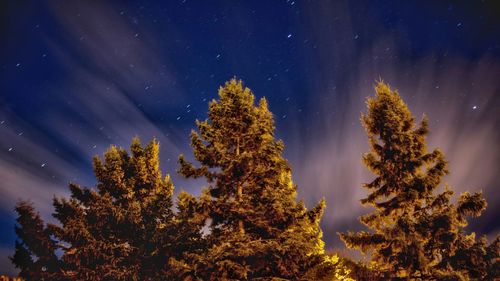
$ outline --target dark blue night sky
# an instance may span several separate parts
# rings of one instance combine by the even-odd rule
[[[327,248],[343,248],[335,233],[348,229],[361,229],[356,217],[368,211],[358,203],[365,193],[360,185],[372,176],[361,164],[361,154],[368,149],[367,140],[359,121],[366,97],[373,94],[372,84],[380,78],[397,88],[416,116],[428,115],[430,122],[429,148],[442,147],[450,163],[451,174],[444,179],[457,192],[482,190],[489,203],[487,212],[471,224],[470,229],[492,237],[500,231],[498,220],[500,193],[495,191],[500,183],[498,178],[500,154],[500,5],[493,1],[210,1],[5,1],[0,4],[0,228],[0,274],[14,272],[6,256],[13,254],[15,214],[12,209],[18,199],[30,199],[49,222],[53,195],[67,196],[67,183],[71,181],[90,186],[94,184],[90,157],[103,153],[111,143],[126,147],[135,134],[146,141],[156,136],[161,144],[162,171],[172,174],[176,188],[198,193],[204,183],[184,180],[175,174],[178,154],[184,153],[192,158],[187,139],[196,119],[205,119],[208,101],[217,97],[217,88],[233,76],[241,78],[257,97],[266,96],[277,123],[277,136],[286,143],[285,155],[291,162],[300,197],[310,206],[324,196],[328,206],[322,222]]]

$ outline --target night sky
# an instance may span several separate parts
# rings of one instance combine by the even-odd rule
[[[428,141],[428,149],[443,148],[452,173],[443,180],[457,192],[482,190],[490,206],[481,218],[472,220],[469,229],[491,237],[500,231],[499,212],[500,154],[500,9],[496,1],[393,1],[157,1],[133,2],[117,1],[5,1],[0,7],[0,273],[14,273],[7,256],[13,255],[15,215],[13,209],[17,199],[30,199],[46,220],[51,221],[52,196],[68,196],[67,184],[71,181],[87,186],[95,185],[91,164],[92,155],[101,155],[112,143],[127,148],[132,137],[138,135],[145,143],[155,136],[160,141],[162,170],[172,175],[176,189],[198,194],[204,182],[183,179],[176,174],[178,154],[184,153],[192,160],[188,137],[196,119],[205,119],[209,100],[216,98],[219,86],[234,76],[243,80],[257,97],[266,97],[277,124],[277,136],[285,142],[285,156],[291,163],[299,198],[303,198],[309,207],[325,196],[328,206],[322,221],[325,240],[329,249],[343,249],[335,232],[362,229],[356,217],[369,211],[358,203],[365,193],[360,185],[373,177],[361,163],[361,155],[368,150],[367,138],[359,121],[360,113],[365,110],[365,98],[373,94],[373,83],[381,78],[399,91],[417,119],[424,113],[429,117],[431,131]]]

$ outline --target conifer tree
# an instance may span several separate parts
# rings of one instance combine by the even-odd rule
[[[55,252],[57,247],[56,242],[50,237],[50,233],[38,213],[36,213],[31,203],[26,201],[22,201],[17,204],[15,211],[18,213],[17,223],[15,231],[20,240],[15,243],[15,253],[11,260],[20,270],[19,277],[28,280],[62,280],[58,274],[60,270],[60,264]]]
[[[175,260],[183,258],[183,253],[199,248],[201,223],[196,224],[188,213],[177,216],[172,209],[173,186],[168,175],[164,178],[159,168],[159,144],[155,141],[150,142],[146,147],[142,147],[137,137],[132,142],[130,155],[123,149],[112,146],[105,154],[103,162],[98,156],[93,161],[97,184],[95,189],[85,188],[70,183],[71,198],[67,199],[54,198],[55,213],[53,215],[61,225],[49,224],[46,232],[48,236],[52,235],[58,240],[57,247],[62,250],[57,276],[63,280],[178,280],[170,275],[176,267]],[[28,260],[15,257],[27,256],[20,247],[14,257],[14,263],[24,269],[39,272],[38,268],[32,268]],[[180,209],[190,208],[189,194],[182,194],[178,201]],[[26,227],[24,223],[19,224],[29,232],[38,231],[43,223],[35,217],[36,227]],[[32,253],[35,247],[26,236],[18,235]],[[46,254],[50,257],[54,255],[55,246],[53,241]],[[26,208],[22,203],[17,209],[22,216],[21,208]]]
[[[274,120],[263,97],[255,107],[253,93],[238,80],[232,79],[219,89],[219,100],[212,100],[209,104],[208,120],[196,122],[199,132],[192,131],[191,144],[196,159],[202,165],[197,167],[186,161],[182,154],[179,160],[181,174],[189,178],[205,177],[209,184],[198,201],[205,207],[201,209],[210,220],[209,233],[205,236],[210,249],[202,255],[194,256],[189,265],[191,269],[193,277],[203,280],[272,280],[298,280],[309,269],[321,260],[324,245],[319,223],[325,204],[323,200],[314,208],[307,210],[302,201],[296,203],[296,186],[292,181],[290,166],[281,154],[284,148],[283,143],[274,138]]]
[[[479,216],[486,207],[486,203],[480,193],[463,193],[455,205],[450,202],[453,192],[446,186],[443,192],[437,193],[443,176],[448,174],[446,161],[442,152],[436,149],[431,152],[426,151],[425,138],[428,133],[427,121],[424,117],[417,128],[414,118],[398,93],[382,82],[375,86],[376,96],[367,100],[368,114],[362,116],[362,121],[369,138],[371,149],[363,158],[365,164],[376,176],[373,181],[364,185],[370,192],[368,196],[361,200],[362,204],[373,206],[375,210],[370,214],[364,215],[359,220],[374,232],[343,233],[339,235],[348,247],[371,253],[372,264],[381,278],[389,279],[456,280],[473,278],[492,280],[496,277],[499,257],[498,238],[491,246],[486,245],[485,237],[476,242],[474,233],[466,235],[463,229],[467,224],[466,216]]]

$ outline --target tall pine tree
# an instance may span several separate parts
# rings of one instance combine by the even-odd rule
[[[177,260],[182,259],[185,252],[195,252],[200,248],[201,236],[200,231],[203,223],[190,216],[188,212],[178,215],[173,212],[172,205],[173,186],[168,175],[163,177],[159,168],[159,144],[155,141],[151,142],[144,148],[136,137],[131,144],[131,156],[123,149],[113,146],[105,153],[104,162],[98,157],[94,157],[94,169],[98,184],[95,189],[84,188],[70,183],[71,199],[54,199],[55,212],[53,216],[59,221],[61,225],[49,224],[48,228],[44,228],[43,223],[24,202],[16,208],[20,216],[18,235],[21,241],[12,260],[21,270],[22,276],[38,276],[45,271],[62,280],[177,280],[177,276],[172,274],[177,268]],[[192,195],[180,194],[177,207],[181,210],[189,209],[194,202]],[[28,258],[30,253],[35,254],[38,259],[36,264]],[[59,260],[55,256],[55,249],[62,249],[62,255]],[[51,235],[57,239],[57,248],[54,240],[49,239]],[[32,233],[38,234],[32,238],[27,235]]]
[[[466,235],[463,229],[467,224],[466,216],[479,216],[486,207],[486,203],[480,193],[471,194],[463,193],[456,204],[449,202],[453,193],[447,186],[441,194],[437,192],[441,182],[441,177],[447,174],[447,163],[442,152],[436,149],[431,152],[426,151],[425,138],[428,133],[427,122],[425,118],[416,126],[414,118],[398,93],[382,82],[375,86],[376,96],[367,100],[368,114],[362,116],[362,121],[369,138],[371,149],[363,158],[365,164],[376,176],[373,181],[364,185],[371,193],[360,202],[375,207],[374,212],[360,217],[361,222],[374,231],[339,234],[348,247],[371,253],[372,266],[378,271],[380,277],[388,279],[459,280],[472,278],[491,279],[497,278],[499,252],[498,239],[488,247],[484,238],[477,241],[474,234]]]
[[[283,143],[274,138],[274,120],[263,97],[255,107],[253,93],[238,80],[232,79],[219,89],[219,100],[212,100],[209,104],[208,120],[196,122],[199,132],[192,131],[191,142],[195,157],[202,166],[195,167],[181,156],[179,160],[181,166],[180,173],[189,178],[203,177],[210,183],[199,200],[210,223],[209,230],[206,236],[209,246],[208,251],[202,255],[194,255],[189,264],[193,277],[204,280],[297,280],[322,259],[324,245],[319,223],[325,204],[323,200],[315,207],[308,211],[302,202],[296,203],[296,186],[292,181],[290,166],[281,154],[284,148]]]

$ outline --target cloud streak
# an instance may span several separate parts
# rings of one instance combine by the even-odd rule
[[[277,134],[286,143],[285,155],[292,164],[299,195],[310,207],[323,197],[327,199],[327,208],[322,223],[328,248],[343,247],[335,233],[339,231],[361,229],[356,217],[369,211],[358,203],[366,194],[361,185],[373,177],[361,163],[361,157],[368,149],[368,141],[359,120],[361,112],[365,112],[365,98],[374,94],[373,83],[380,77],[398,90],[418,120],[425,112],[430,122],[429,150],[438,147],[444,150],[451,174],[444,179],[457,192],[482,190],[490,204],[484,216],[473,221],[470,229],[491,235],[499,232],[495,218],[500,195],[496,191],[500,152],[495,140],[499,140],[500,60],[485,54],[466,59],[458,54],[437,51],[417,55],[403,23],[392,30],[368,8],[356,9],[341,1],[309,3],[297,12],[290,12],[284,21],[295,30],[262,29],[258,19],[267,15],[245,6],[222,10],[209,17],[188,9],[186,13],[210,19],[208,26],[198,26],[198,17],[191,26],[178,17],[177,21],[164,20],[160,28],[136,15],[135,10],[100,2],[83,1],[79,3],[50,2],[42,8],[53,25],[38,37],[54,65],[47,80],[20,98],[21,90],[0,96],[0,186],[2,210],[14,217],[13,208],[17,199],[30,198],[45,219],[50,220],[52,195],[67,196],[67,183],[71,181],[90,186],[95,183],[91,167],[91,156],[102,154],[111,143],[127,148],[131,138],[137,134],[145,141],[155,137],[161,142],[162,171],[171,172],[176,187],[198,194],[204,182],[184,180],[175,174],[177,157],[181,152],[190,157],[188,143],[189,129],[194,128],[193,115],[204,120],[208,100],[217,97],[217,88],[205,89],[224,82],[219,75],[240,74],[257,96],[267,96],[278,127]],[[3,239],[0,254],[7,253],[14,242]],[[3,258],[0,268],[11,268]],[[281,34],[285,43],[273,39]],[[259,44],[258,37],[270,44]],[[183,29],[194,34],[181,34]],[[208,77],[193,77],[200,73]],[[11,104],[17,98],[20,104]]]
[[[500,85],[497,76],[500,71],[500,61],[485,57],[471,64],[456,57],[437,58],[431,55],[409,62],[377,60],[373,57],[383,58],[386,49],[398,49],[387,40],[382,43],[374,43],[372,48],[365,49],[359,56],[348,55],[352,69],[348,74],[337,74],[335,70],[336,59],[322,61],[318,71],[332,73],[322,84],[311,83],[310,93],[316,93],[312,99],[318,102],[311,107],[318,109],[317,116],[302,116],[305,127],[289,125],[290,135],[284,138],[294,139],[299,136],[301,147],[291,147],[291,161],[294,165],[294,177],[299,184],[299,193],[312,203],[325,195],[327,202],[327,209],[323,219],[326,240],[330,247],[343,247],[335,232],[362,228],[356,217],[369,212],[370,208],[363,208],[358,201],[367,194],[361,186],[373,177],[362,164],[361,155],[368,151],[368,142],[360,121],[361,112],[365,112],[365,98],[374,95],[373,85],[380,76],[400,93],[409,106],[417,121],[425,114],[429,118],[430,134],[427,141],[429,150],[440,147],[445,153],[451,173],[443,179],[443,183],[450,185],[457,195],[464,191],[482,191],[489,203],[489,208],[481,218],[472,220],[471,229],[491,236],[499,233],[499,229],[493,229],[498,208],[495,203],[500,200],[499,195],[495,192],[500,154],[496,141],[499,137],[498,126],[500,120],[498,113]],[[335,52],[335,49],[319,50],[319,57],[323,57],[323,52]],[[341,60],[343,54],[329,55]]]
[[[91,186],[95,183],[91,169],[91,159],[94,155],[103,153],[110,144],[128,147],[132,137],[139,136],[146,142],[154,137],[159,140],[162,150],[162,168],[174,166],[169,159],[176,159],[180,152],[180,147],[173,140],[181,138],[181,128],[159,128],[142,109],[147,108],[158,111],[164,111],[173,108],[184,99],[183,93],[167,66],[166,61],[155,49],[154,44],[143,39],[129,45],[122,43],[129,37],[139,33],[141,37],[148,37],[147,32],[131,26],[120,13],[103,3],[81,3],[77,7],[70,4],[59,3],[50,7],[53,17],[62,29],[63,38],[45,35],[44,39],[52,56],[60,66],[61,74],[54,84],[45,84],[40,91],[50,97],[50,102],[38,102],[42,105],[32,115],[27,117],[3,104],[0,110],[0,128],[2,136],[0,140],[0,191],[2,195],[0,201],[3,210],[13,216],[14,203],[21,199],[30,199],[48,222],[53,221],[50,215],[53,211],[51,203],[53,196],[69,196],[66,187],[69,181]],[[157,97],[165,91],[171,103],[159,105]],[[0,267],[12,274],[12,267],[7,259],[1,259]],[[12,251],[13,241],[5,241],[1,243],[10,243],[0,252]],[[41,97],[32,96],[35,100]]]

